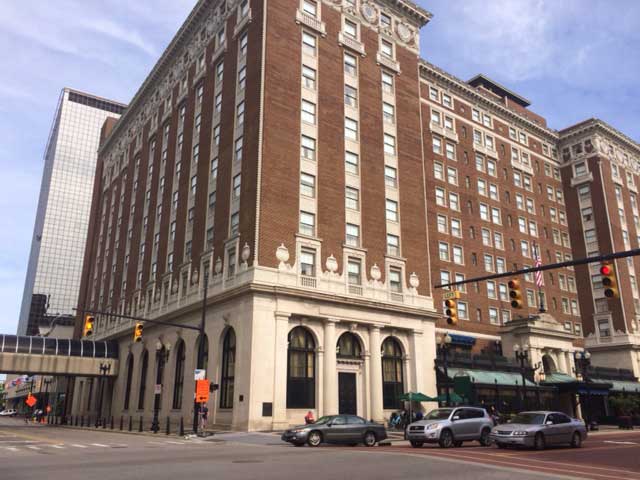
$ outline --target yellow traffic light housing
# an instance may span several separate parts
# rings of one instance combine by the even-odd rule
[[[511,300],[511,307],[517,309],[523,308],[523,304],[522,297],[520,282],[518,279],[513,279],[508,282],[509,292],[509,296]]]
[[[91,336],[93,334],[94,326],[95,319],[93,315],[89,314],[86,314],[84,318],[83,335],[85,337]]]
[[[134,329],[134,342],[138,342],[142,341],[143,331],[144,326],[142,322],[137,322]]]
[[[457,304],[456,300],[452,299],[448,299],[444,301],[445,307],[445,314],[447,317],[447,323],[450,325],[455,325],[458,323],[457,308]]]
[[[618,298],[619,296],[617,285],[615,269],[613,263],[606,263],[601,266],[600,271],[602,278],[602,284],[604,288],[604,293],[605,297],[610,298]]]

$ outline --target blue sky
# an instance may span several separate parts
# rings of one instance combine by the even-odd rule
[[[0,226],[0,332],[13,333],[16,329],[42,171],[43,153],[60,90],[66,86],[127,103],[194,4],[196,0],[58,0],[51,2],[36,0],[4,1],[0,19]],[[422,31],[422,57],[465,80],[482,72],[531,100],[533,110],[547,118],[552,128],[562,128],[592,116],[600,117],[640,142],[640,104],[637,85],[640,69],[640,2],[631,0],[418,0],[419,4],[435,14],[432,22]]]

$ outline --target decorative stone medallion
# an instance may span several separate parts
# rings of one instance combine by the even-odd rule
[[[363,3],[361,7],[361,12],[366,21],[372,24],[376,22],[377,20],[377,12],[376,10],[371,4],[367,3]]]
[[[410,27],[403,23],[398,23],[396,29],[398,35],[401,40],[407,43],[411,42],[410,41],[413,37],[413,33]]]

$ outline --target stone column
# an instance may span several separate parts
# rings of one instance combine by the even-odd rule
[[[567,373],[575,377],[575,366],[573,352],[569,351],[565,352],[564,351],[565,355],[567,368]]]
[[[424,366],[423,357],[423,338],[422,331],[416,330],[412,330],[410,337],[410,341],[412,352],[412,356],[413,360],[412,365],[413,378],[412,384],[417,392],[420,392],[424,393],[424,379],[423,370]]]
[[[324,409],[325,415],[333,415],[338,414],[337,370],[336,349],[336,336],[335,329],[336,321],[332,319],[326,319],[324,326],[324,376],[323,387]]]
[[[286,402],[287,388],[287,364],[289,319],[290,314],[275,312],[275,340],[274,371],[272,423],[274,431],[288,427]]]
[[[370,328],[370,343],[371,367],[371,379],[370,384],[371,392],[371,416],[374,421],[384,421],[382,382],[382,361],[381,352],[380,329],[377,325]]]
[[[555,352],[556,354],[558,370],[563,373],[570,373],[568,370],[566,360],[565,352],[560,350]]]
[[[364,385],[364,389],[363,416],[367,419],[372,419],[371,400],[371,365],[370,358],[371,356],[369,352],[363,354],[364,368],[364,373],[363,377]]]

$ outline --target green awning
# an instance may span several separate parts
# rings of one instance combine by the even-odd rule
[[[558,372],[554,372],[556,373],[546,374],[543,383],[553,384],[564,383],[573,383],[579,381],[570,375]]]
[[[520,373],[499,371],[495,371],[475,369],[468,369],[453,367],[448,367],[448,375],[450,379],[452,379],[457,376],[469,376],[474,384],[496,385],[505,386],[522,386],[522,377]],[[532,382],[526,379],[526,385],[532,387],[537,386]]]
[[[429,397],[419,392],[408,392],[400,395],[399,399],[402,401],[428,402],[434,402],[438,400],[435,398]]]
[[[640,382],[627,381],[607,379],[591,379],[595,383],[601,383],[612,384],[611,392],[619,392],[636,393],[640,393]]]

